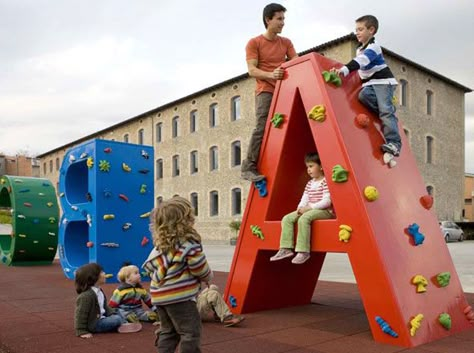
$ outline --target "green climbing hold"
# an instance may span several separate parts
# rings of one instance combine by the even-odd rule
[[[441,287],[445,287],[449,285],[451,275],[450,272],[440,272],[436,277],[436,279],[438,283]]]
[[[336,87],[340,87],[342,85],[342,81],[339,75],[335,72],[323,71],[322,73],[323,79],[324,77],[325,82],[330,83],[336,86]]]
[[[259,226],[255,225],[251,225],[250,228],[253,234],[258,238],[263,240],[264,238],[263,232],[262,231]]]
[[[446,313],[442,313],[441,315],[440,313],[438,320],[439,322],[445,329],[450,330],[452,324],[450,315]]]
[[[279,127],[280,127],[284,120],[284,115],[279,113],[275,113],[271,121],[274,127],[278,128]]]
[[[337,183],[340,183],[345,182],[348,180],[348,176],[349,172],[342,167],[342,166],[338,164],[333,167],[332,174],[332,180]]]

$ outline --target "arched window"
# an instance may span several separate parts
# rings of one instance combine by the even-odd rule
[[[217,216],[219,213],[219,201],[218,192],[214,190],[210,192],[210,216]]]
[[[405,107],[407,106],[408,90],[408,83],[406,80],[402,79],[400,81],[400,103],[399,101],[400,106],[404,106]]]
[[[180,175],[179,159],[179,155],[174,155],[172,158],[172,176],[175,177]]]
[[[195,216],[198,216],[198,194],[195,192],[194,192],[190,194],[190,201],[192,206],[194,210]]]
[[[218,169],[218,150],[217,146],[214,146],[210,148],[209,153],[209,167],[210,171],[213,171]]]
[[[127,143],[129,142],[129,134],[124,134],[123,139],[124,142]]]
[[[162,142],[162,123],[160,122],[155,125],[155,129],[156,141],[158,143]]]
[[[142,129],[141,128],[138,132],[138,144],[144,144],[144,130]]]
[[[242,210],[241,203],[241,189],[239,188],[233,188],[231,192],[232,216],[233,215],[240,215]]]
[[[427,115],[432,115],[433,96],[433,92],[429,90],[427,90],[426,93],[426,111]]]
[[[426,139],[426,163],[430,164],[432,163],[433,153],[433,148],[434,140],[432,136],[427,136]]]
[[[432,196],[433,196],[434,190],[433,186],[429,185],[427,186],[426,187],[427,193]]]
[[[190,114],[190,133],[193,133],[197,131],[198,117],[198,115],[197,110],[192,110]]]
[[[172,119],[172,137],[174,138],[178,137],[179,133],[179,117],[177,116]]]
[[[190,174],[194,174],[198,172],[198,152],[195,150],[190,152]]]
[[[241,145],[240,141],[234,141],[231,145],[231,166],[233,167],[242,165],[241,164]]]
[[[217,103],[213,103],[215,104],[210,105],[209,114],[209,126],[212,128],[217,126],[218,124],[218,107]]]
[[[163,178],[163,159],[160,159],[156,160],[156,179],[158,180]]]
[[[240,115],[240,104],[241,100],[240,96],[236,96],[231,99],[231,120],[234,121],[239,120],[241,116]]]

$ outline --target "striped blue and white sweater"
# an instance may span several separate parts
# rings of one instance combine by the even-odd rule
[[[200,243],[189,240],[178,246],[174,250],[167,253],[163,253],[159,250],[153,249],[142,267],[149,273],[151,278],[150,289],[153,304],[158,306],[176,303],[195,299],[200,289],[200,282],[208,282],[212,277],[212,272],[208,264]]]
[[[365,46],[361,45],[357,50],[356,57],[339,70],[345,77],[351,72],[357,70],[363,83],[362,86],[381,84],[397,85],[397,82],[393,74],[384,59],[381,46],[376,42],[374,36]]]

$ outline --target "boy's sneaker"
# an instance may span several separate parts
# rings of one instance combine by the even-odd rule
[[[293,251],[290,249],[285,248],[281,248],[275,255],[270,258],[270,261],[276,261],[281,260],[286,258],[291,257],[294,255]]]
[[[385,152],[391,153],[391,154],[395,156],[399,156],[399,149],[392,143],[386,143],[381,146],[381,149]]]
[[[241,178],[248,181],[253,182],[257,182],[262,180],[266,177],[264,175],[260,175],[257,171],[249,170],[247,171],[242,171],[241,174]]]
[[[131,313],[126,316],[126,320],[130,323],[135,323],[139,322],[139,320],[138,316],[134,313]]]
[[[237,325],[245,319],[243,316],[231,315],[224,319],[223,323],[225,327],[229,327]]]
[[[131,333],[138,332],[142,329],[142,325],[139,323],[124,323],[118,328],[118,332],[121,333]]]
[[[308,252],[298,252],[296,256],[293,258],[291,262],[294,264],[302,264],[306,262],[310,257],[310,253]]]

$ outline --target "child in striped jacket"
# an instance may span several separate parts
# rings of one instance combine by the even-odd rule
[[[156,306],[161,324],[161,330],[159,334],[157,346],[160,353],[174,353],[179,343],[181,352],[200,352],[201,320],[196,304],[196,297],[200,289],[201,282],[208,284],[212,276],[212,272],[207,262],[201,243],[201,237],[193,227],[194,223],[194,212],[189,201],[181,197],[174,197],[169,200],[163,202],[154,209],[151,216],[151,228],[153,235],[154,248],[143,265],[144,269],[149,273],[151,278],[150,289],[152,304]]]
[[[307,184],[300,202],[297,207],[297,210],[285,215],[282,220],[282,231],[280,241],[280,249],[274,256],[270,258],[270,261],[277,261],[293,256],[294,240],[294,225],[297,221],[298,227],[298,232],[295,250],[298,254],[290,261],[294,264],[302,264],[307,261],[310,257],[311,224],[313,220],[320,219],[326,219],[334,217],[330,195],[329,191],[322,167],[320,159],[317,153],[308,153],[305,157],[305,163],[307,168],[307,172],[311,178]]]
[[[130,322],[140,322],[138,321],[152,322],[157,320],[157,313],[151,310],[144,310],[142,303],[145,303],[149,308],[154,309],[151,301],[151,297],[145,288],[142,287],[140,283],[141,278],[138,267],[134,265],[128,265],[121,268],[117,276],[120,283],[119,287],[115,289],[109,303],[109,307],[118,309],[119,313]]]

